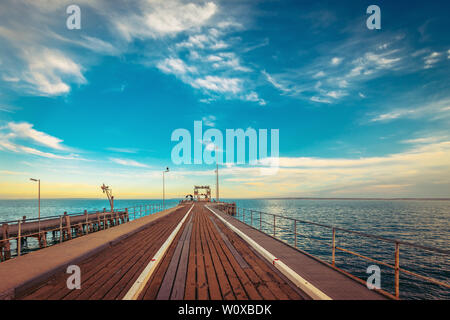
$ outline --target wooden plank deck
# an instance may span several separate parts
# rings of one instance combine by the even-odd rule
[[[23,299],[49,299],[53,300],[66,299],[121,299],[168,236],[186,213],[189,208],[188,206],[179,208],[172,213],[159,219],[143,230],[87,259],[78,264],[81,270],[81,290],[71,290],[67,289],[66,282],[68,275],[64,272],[57,273],[36,290],[28,293],[21,297]]]
[[[182,225],[168,249],[140,293],[138,299],[175,300],[291,300],[311,299],[268,261],[251,247],[248,243],[201,203],[196,203]],[[108,300],[123,299],[162,245],[188,212],[190,206],[184,206],[150,224],[142,230],[86,259],[78,263],[81,270],[81,290],[69,290],[66,286],[67,274],[63,271],[56,273],[39,287],[25,293],[19,299],[104,299]],[[258,231],[217,210],[213,210],[221,217],[236,227],[279,258],[302,277],[334,299],[383,299],[383,295],[369,290],[359,283],[297,250]]]
[[[308,297],[298,289],[269,263],[262,259],[241,239],[235,234],[229,231],[227,227],[216,218],[201,204],[196,204],[192,213],[191,220],[187,221],[179,241],[174,242],[160,265],[147,284],[140,298],[145,299],[203,300],[210,299],[214,300],[283,299],[304,299]]]

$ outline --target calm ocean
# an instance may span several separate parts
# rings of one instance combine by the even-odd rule
[[[402,240],[443,249],[450,250],[450,201],[420,200],[294,200],[282,200],[222,199],[226,201],[235,201],[238,207],[265,212],[348,229],[389,238]],[[440,280],[449,282],[450,277],[450,260],[448,256],[419,249],[400,246],[400,266],[405,269]],[[344,234],[338,231],[336,235],[337,245],[393,265],[394,261],[394,244]],[[331,234],[330,230],[315,226],[299,225],[297,231],[302,236],[298,236],[298,247],[326,261],[331,262]],[[450,293],[448,289],[402,274],[400,278],[400,291],[402,299],[450,299]],[[66,211],[70,213],[98,210],[108,206],[107,200],[70,199],[56,200],[42,199],[41,204],[41,216],[61,215]],[[25,215],[29,218],[37,217],[37,200],[0,200],[0,221],[16,220]],[[337,251],[336,258],[336,265],[363,279],[367,279],[366,268],[374,263]],[[381,288],[393,293],[394,275],[389,268],[381,266]],[[293,230],[293,224],[287,220],[276,224],[286,230],[277,230],[277,235],[292,244],[294,237],[288,229]],[[162,200],[115,200],[115,208],[124,208],[142,204],[159,203]],[[254,215],[254,226],[259,227],[259,216]],[[178,200],[166,200],[167,206],[176,204]],[[267,230],[271,229],[268,224],[273,221],[266,221]],[[250,224],[250,215],[245,219]]]

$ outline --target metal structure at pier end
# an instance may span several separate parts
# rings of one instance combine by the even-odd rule
[[[194,186],[194,196],[197,202],[210,202],[211,200],[211,191],[210,186]],[[205,192],[200,192],[200,191],[204,191]]]

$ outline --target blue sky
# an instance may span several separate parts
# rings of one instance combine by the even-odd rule
[[[178,197],[191,192],[194,184],[215,184],[214,165],[173,165],[170,155],[175,143],[170,140],[171,133],[179,127],[193,131],[194,120],[203,120],[203,126],[221,130],[242,128],[280,129],[280,169],[274,174],[262,174],[261,166],[227,165],[221,169],[222,197],[303,196],[340,197],[448,197],[450,189],[450,141],[449,132],[450,106],[450,23],[448,17],[450,5],[447,1],[253,1],[160,1],[138,0],[126,5],[124,1],[21,1],[2,1],[0,15],[0,198],[34,197],[35,187],[27,178],[35,176],[43,180],[43,195],[50,197],[99,197],[99,184],[109,183],[120,198],[160,197],[162,169],[168,165],[171,169],[167,183],[169,196]],[[81,8],[81,30],[67,30],[66,25],[66,7],[74,2]],[[381,30],[368,30],[366,8],[375,3],[381,8]]]

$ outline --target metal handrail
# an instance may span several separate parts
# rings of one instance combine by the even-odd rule
[[[86,231],[81,231],[87,234],[95,231],[90,231],[86,224],[98,222],[103,224],[101,228],[99,224],[97,231],[106,229],[107,220],[116,219],[120,219],[123,214],[128,214],[128,221],[130,221],[129,217],[133,215],[133,220],[164,210],[162,204],[158,203],[152,203],[150,204],[142,204],[120,209],[116,209],[113,211],[99,210],[80,213],[67,214],[54,216],[41,217],[41,219],[36,218],[26,219],[24,223],[23,219],[0,222],[0,224],[11,223],[18,224],[17,236],[0,239],[0,250],[3,250],[6,243],[7,245],[10,257],[12,257],[11,252],[16,251],[16,257],[21,255],[22,238],[34,237],[38,238],[38,249],[42,248],[41,245],[41,237],[43,233],[59,231],[59,242],[63,242],[63,231],[66,232],[63,227],[67,227],[67,223],[63,222],[63,217],[86,216],[86,220],[72,225],[75,226],[86,225]],[[23,234],[22,231],[22,224],[31,222],[54,219],[59,218],[59,227],[52,227],[43,229],[39,232],[34,232]],[[9,241],[12,241],[17,239],[17,246],[15,251],[10,249]],[[99,220],[94,221],[88,218],[88,214],[100,214]],[[177,203],[175,202],[165,206],[167,210]],[[50,246],[45,242],[45,247]]]
[[[342,270],[336,266],[335,256],[337,250],[353,255],[359,258],[383,265],[394,270],[395,282],[395,296],[398,300],[400,294],[399,285],[399,280],[400,272],[410,275],[435,284],[450,288],[450,284],[433,278],[424,276],[408,270],[401,268],[399,259],[400,251],[400,245],[421,249],[446,255],[450,255],[450,250],[432,247],[401,240],[388,238],[347,229],[315,222],[263,212],[256,210],[252,210],[244,208],[236,207],[236,219],[242,218],[242,222],[248,224],[245,218],[245,214],[250,215],[251,222],[249,226],[254,227],[254,216],[255,212],[259,217],[259,228],[255,228],[268,234],[262,227],[263,223],[272,227],[272,236],[277,239],[276,233],[277,229],[293,231],[287,228],[276,225],[277,219],[282,219],[294,222],[294,247],[297,248],[297,236],[308,238],[312,238],[317,241],[332,248],[332,266],[337,269]],[[395,263],[394,265],[375,259],[366,256],[361,254],[336,245],[336,231],[339,231],[390,243],[395,245]],[[331,244],[325,242],[324,239],[319,240],[312,237],[297,233],[297,227],[298,223],[323,227],[332,231],[331,239]],[[262,216],[265,215],[273,217],[273,224],[267,221],[263,221]],[[288,242],[279,237],[278,239],[290,245]]]
[[[57,218],[61,215],[53,215],[51,216],[41,216],[40,219],[37,217],[30,218],[26,217],[26,222],[35,221],[40,221]],[[158,204],[136,204],[135,206],[120,208],[114,208],[114,212],[122,212],[129,208],[138,207],[141,205],[160,205]],[[15,219],[13,220],[8,220],[0,221],[0,225],[4,224],[15,223],[19,220]],[[74,216],[85,215],[85,212],[78,212],[76,213],[69,213],[66,215],[70,216]],[[97,210],[87,211],[88,214],[97,213],[103,213],[103,209],[101,210]],[[173,201],[173,203],[177,203],[177,201]],[[110,210],[107,212],[111,212]]]

